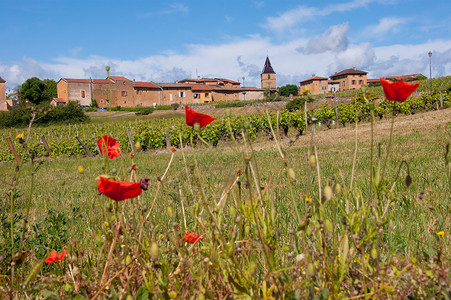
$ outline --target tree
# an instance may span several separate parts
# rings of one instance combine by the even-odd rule
[[[289,84],[282,87],[280,87],[278,92],[280,96],[284,96],[287,97],[291,94],[294,96],[298,95],[298,89],[297,85],[291,84]]]
[[[37,105],[45,101],[49,102],[52,98],[57,96],[56,87],[56,82],[50,79],[46,79],[43,81],[36,77],[33,77],[28,79],[21,85],[20,90],[20,96],[19,101],[24,102],[27,100],[32,103]]]

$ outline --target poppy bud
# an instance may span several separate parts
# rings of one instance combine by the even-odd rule
[[[158,260],[159,254],[159,250],[158,245],[154,242],[152,242],[150,250],[150,253],[151,257],[154,261]]]
[[[313,155],[311,155],[309,159],[309,163],[311,168],[314,168],[316,165],[316,157]]]
[[[171,207],[169,206],[167,207],[167,211],[169,218],[171,218],[172,220],[173,216],[173,211]]]
[[[111,174],[114,175],[117,173],[117,169],[116,168],[112,168],[111,170]]]
[[[150,179],[148,178],[141,178],[140,183],[141,181],[141,189],[143,190],[147,190],[148,186],[149,183],[148,183]]]
[[[79,165],[81,166],[78,166],[78,171],[81,175],[82,174],[84,173],[84,169],[83,166]]]
[[[309,263],[308,266],[308,275],[313,276],[315,275],[315,269],[313,264],[311,263]]]
[[[327,219],[326,219],[324,224],[326,229],[328,232],[332,232],[333,228],[332,223]]]
[[[334,193],[337,194],[337,195],[341,193],[341,185],[338,183],[337,182],[334,186]]]
[[[105,68],[108,73],[110,70],[110,66],[106,66]]]
[[[233,205],[230,205],[229,207],[229,211],[230,215],[232,218],[235,217],[235,209]]]
[[[324,195],[326,199],[326,200],[330,200],[332,197],[333,193],[332,189],[328,184],[324,189]]]
[[[412,179],[410,175],[408,174],[405,179],[405,183],[408,188],[409,188],[412,182]]]
[[[142,148],[141,144],[138,140],[135,144],[135,147],[137,151],[140,151]]]
[[[225,113],[226,117],[230,117],[231,115],[231,109],[230,108],[226,108],[225,111]]]
[[[374,259],[378,258],[377,257],[377,251],[374,247],[371,251],[371,257]]]

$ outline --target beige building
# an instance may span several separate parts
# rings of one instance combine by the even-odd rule
[[[331,81],[339,82],[339,91],[352,90],[357,90],[361,88],[361,86],[367,86],[367,72],[362,71],[358,70],[354,66],[354,68],[344,70],[340,72],[330,76]]]
[[[175,103],[181,104],[200,103],[204,103],[218,101],[230,101],[242,99],[250,100],[253,99],[264,99],[264,89],[250,88],[241,88],[240,83],[232,80],[221,78],[208,78],[186,79],[173,83],[137,82],[118,76],[112,76],[108,79],[75,79],[63,78],[59,80],[57,84],[58,97],[67,102],[71,100],[79,101],[80,105],[90,105],[93,98],[96,101],[99,107],[114,106],[128,107],[143,106],[168,105]],[[111,86],[111,93],[108,91]]]
[[[276,74],[270,63],[269,57],[267,57],[265,63],[264,67],[261,74],[261,89],[265,89],[265,88],[271,91],[276,91],[277,87],[276,78]]]
[[[5,101],[6,99],[6,94],[5,83],[6,81],[2,78],[0,76],[0,101]]]
[[[305,90],[307,89],[312,95],[324,94],[329,92],[328,89],[328,78],[312,75],[312,77],[307,79],[300,82],[299,93],[300,94]]]

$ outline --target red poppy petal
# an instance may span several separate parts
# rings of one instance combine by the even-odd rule
[[[200,124],[200,128],[202,128],[210,123],[216,119],[208,115],[195,112],[194,110],[185,105],[185,110],[186,124],[189,126],[194,126],[195,122]]]
[[[62,251],[61,253],[57,255],[56,260],[58,261],[62,261],[64,257],[68,254],[68,251]]]
[[[108,197],[116,201],[122,201],[128,199],[135,198],[140,195],[142,191],[140,182],[136,182],[116,181],[110,180],[104,177],[100,177],[99,181],[97,183],[99,190]]]
[[[383,87],[385,96],[389,101],[404,102],[415,90],[419,85],[419,83],[418,82],[414,84],[408,83],[404,81],[393,82],[391,81],[385,80],[384,78],[380,78],[381,83]]]
[[[49,263],[50,263],[54,262],[57,256],[58,255],[56,251],[52,251],[48,254],[50,255],[44,260],[44,262]]]
[[[97,144],[102,154],[107,154],[110,159],[113,159],[120,155],[121,151],[119,143],[113,138],[106,135],[102,137],[97,141]]]

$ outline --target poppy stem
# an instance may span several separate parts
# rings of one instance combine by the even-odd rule
[[[395,110],[396,103],[393,103],[393,107],[392,118],[391,127],[390,131],[389,142],[383,166],[381,176],[381,183],[383,179],[385,174],[386,166],[388,158],[391,148],[392,139],[393,133],[394,124]]]

